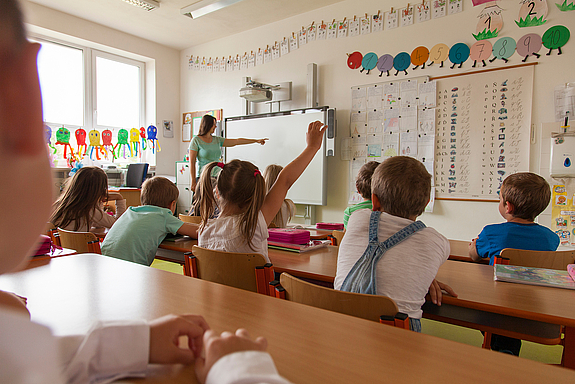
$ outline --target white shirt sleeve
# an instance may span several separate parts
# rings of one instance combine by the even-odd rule
[[[272,359],[268,353],[257,351],[245,351],[243,352],[238,352],[227,355],[218,360],[212,367],[209,372],[206,380],[206,384],[287,384],[291,383],[279,375]]]
[[[70,336],[58,338],[63,375],[67,383],[73,384],[78,383],[107,383],[123,377],[143,377],[146,371],[149,358],[150,329],[146,322],[115,322],[99,323],[95,326],[84,336]]]

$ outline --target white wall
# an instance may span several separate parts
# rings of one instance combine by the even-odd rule
[[[210,73],[188,70],[187,60],[191,54],[209,57],[236,55],[270,45],[313,21],[350,19],[355,15],[371,14],[381,9],[382,1],[368,0],[360,2],[349,0],[227,38],[181,51],[181,112],[223,108],[225,116],[242,115],[242,100],[238,95],[242,77],[251,76],[254,80],[270,83],[293,81],[293,101],[282,105],[282,109],[305,108],[306,98],[306,65],[311,62],[318,63],[320,83],[320,104],[337,108],[338,132],[337,148],[342,137],[349,136],[350,86],[380,82],[377,70],[369,75],[348,69],[345,55],[354,51],[396,54],[403,51],[410,52],[419,45],[430,47],[441,42],[450,45],[462,41],[472,45],[478,15],[482,7],[472,7],[471,0],[464,0],[464,13],[409,26],[362,36],[313,42],[273,62],[245,70],[222,73]],[[423,221],[451,239],[470,239],[476,236],[485,224],[501,221],[496,203],[449,201],[436,201],[434,213],[421,216]],[[553,120],[553,90],[556,85],[575,80],[575,42],[573,38],[564,48],[562,55],[545,56],[546,49],[542,47],[539,63],[535,68],[532,123],[539,127],[541,123]],[[341,221],[343,211],[347,205],[349,162],[340,160],[339,155],[328,159],[328,205],[317,209],[317,221]],[[526,33],[543,33],[549,26],[564,24],[575,34],[575,12],[561,12],[549,1],[550,13],[546,26],[519,29],[515,24],[519,7],[518,2],[507,1],[503,3],[505,24],[500,36],[509,36],[518,39]],[[436,66],[424,70],[410,71],[408,77],[425,75],[436,76],[471,70],[471,63],[467,62],[461,70],[440,69]],[[539,137],[531,147],[530,169],[537,172],[539,168]],[[385,6],[399,8],[407,5],[403,0],[386,1]],[[522,58],[514,54],[509,64],[518,64]],[[182,142],[179,150],[182,157],[188,147]],[[492,63],[489,67],[502,64]]]
[[[147,89],[148,100],[155,99],[155,103],[147,103],[146,115],[149,120],[148,124],[154,123],[157,127],[162,150],[158,153],[156,168],[157,174],[164,174],[175,175],[175,161],[179,160],[179,145],[181,141],[181,131],[179,102],[180,92],[180,56],[178,50],[164,46],[97,24],[30,2],[22,2],[26,21],[30,26],[31,31],[59,38],[63,40],[72,37],[94,43],[102,49],[120,54],[126,52],[139,56],[134,58],[142,59],[146,58],[147,73],[146,77]],[[162,138],[161,127],[162,120],[174,120],[174,138]]]

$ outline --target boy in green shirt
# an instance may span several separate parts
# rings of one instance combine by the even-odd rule
[[[357,210],[362,209],[372,209],[371,192],[371,179],[374,172],[377,167],[380,163],[375,161],[370,161],[362,166],[359,171],[356,181],[356,186],[357,190],[363,198],[365,200],[356,204],[345,209],[344,214],[343,223],[345,228],[347,229],[347,225],[350,215]]]

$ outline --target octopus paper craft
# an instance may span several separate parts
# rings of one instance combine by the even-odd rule
[[[51,127],[45,124],[44,126],[46,141],[47,146],[53,150],[53,154],[57,153],[57,149],[52,145],[51,140],[52,135],[52,131]]]
[[[62,127],[57,130],[56,135],[56,140],[57,138],[56,144],[59,145],[63,145],[64,147],[64,152],[63,157],[67,160],[69,164],[74,155],[73,149],[69,142],[70,138],[70,131],[64,127]],[[70,150],[70,157],[67,156],[67,151],[68,147]]]
[[[107,130],[102,131],[101,135],[102,139],[102,144],[106,153],[106,158],[109,151],[110,153],[111,151],[113,158],[114,161],[116,158],[114,150],[114,145],[112,142],[112,133],[109,129],[105,129]]]
[[[123,158],[126,158],[126,146],[130,151],[130,146],[128,142],[128,131],[125,129],[120,129],[118,132],[118,141],[115,147],[113,148],[116,149],[117,147],[117,151],[116,158],[119,158],[120,154],[120,150],[123,149]]]
[[[96,159],[100,161],[100,153],[102,153],[105,157],[106,153],[106,152],[104,148],[100,142],[100,135],[99,131],[95,130],[90,131],[89,134],[89,142],[90,144],[88,148],[90,151],[90,159],[93,159],[93,154],[95,149]]]
[[[133,128],[130,130],[130,134],[129,141],[131,145],[130,150],[131,156],[136,156],[138,156],[138,152],[139,142],[140,137],[139,136],[140,132],[137,128]],[[135,153],[132,155],[132,149]]]
[[[146,135],[146,129],[143,127],[141,127],[140,130],[141,145],[142,145],[141,151],[143,152],[147,148]]]
[[[80,128],[75,131],[75,135],[77,144],[77,154],[80,158],[86,155],[87,150],[86,137],[86,132],[84,129]],[[82,151],[83,149],[83,153],[82,155]]]
[[[152,153],[155,153],[155,148],[157,143],[157,148],[158,152],[162,150],[161,149],[158,138],[157,137],[157,129],[154,125],[150,125],[147,129],[147,138],[151,143]]]

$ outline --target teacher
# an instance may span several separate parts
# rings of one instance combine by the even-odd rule
[[[213,136],[216,126],[216,118],[210,115],[204,115],[201,121],[198,135],[194,136],[189,145],[189,152],[191,179],[191,190],[195,191],[197,180],[201,174],[203,167],[208,164],[215,161],[219,161],[221,157],[221,147],[233,147],[237,145],[242,145],[256,143],[264,145],[267,138],[261,139],[248,139],[244,138],[230,139],[217,136]],[[196,160],[198,161],[199,167],[196,174]]]

